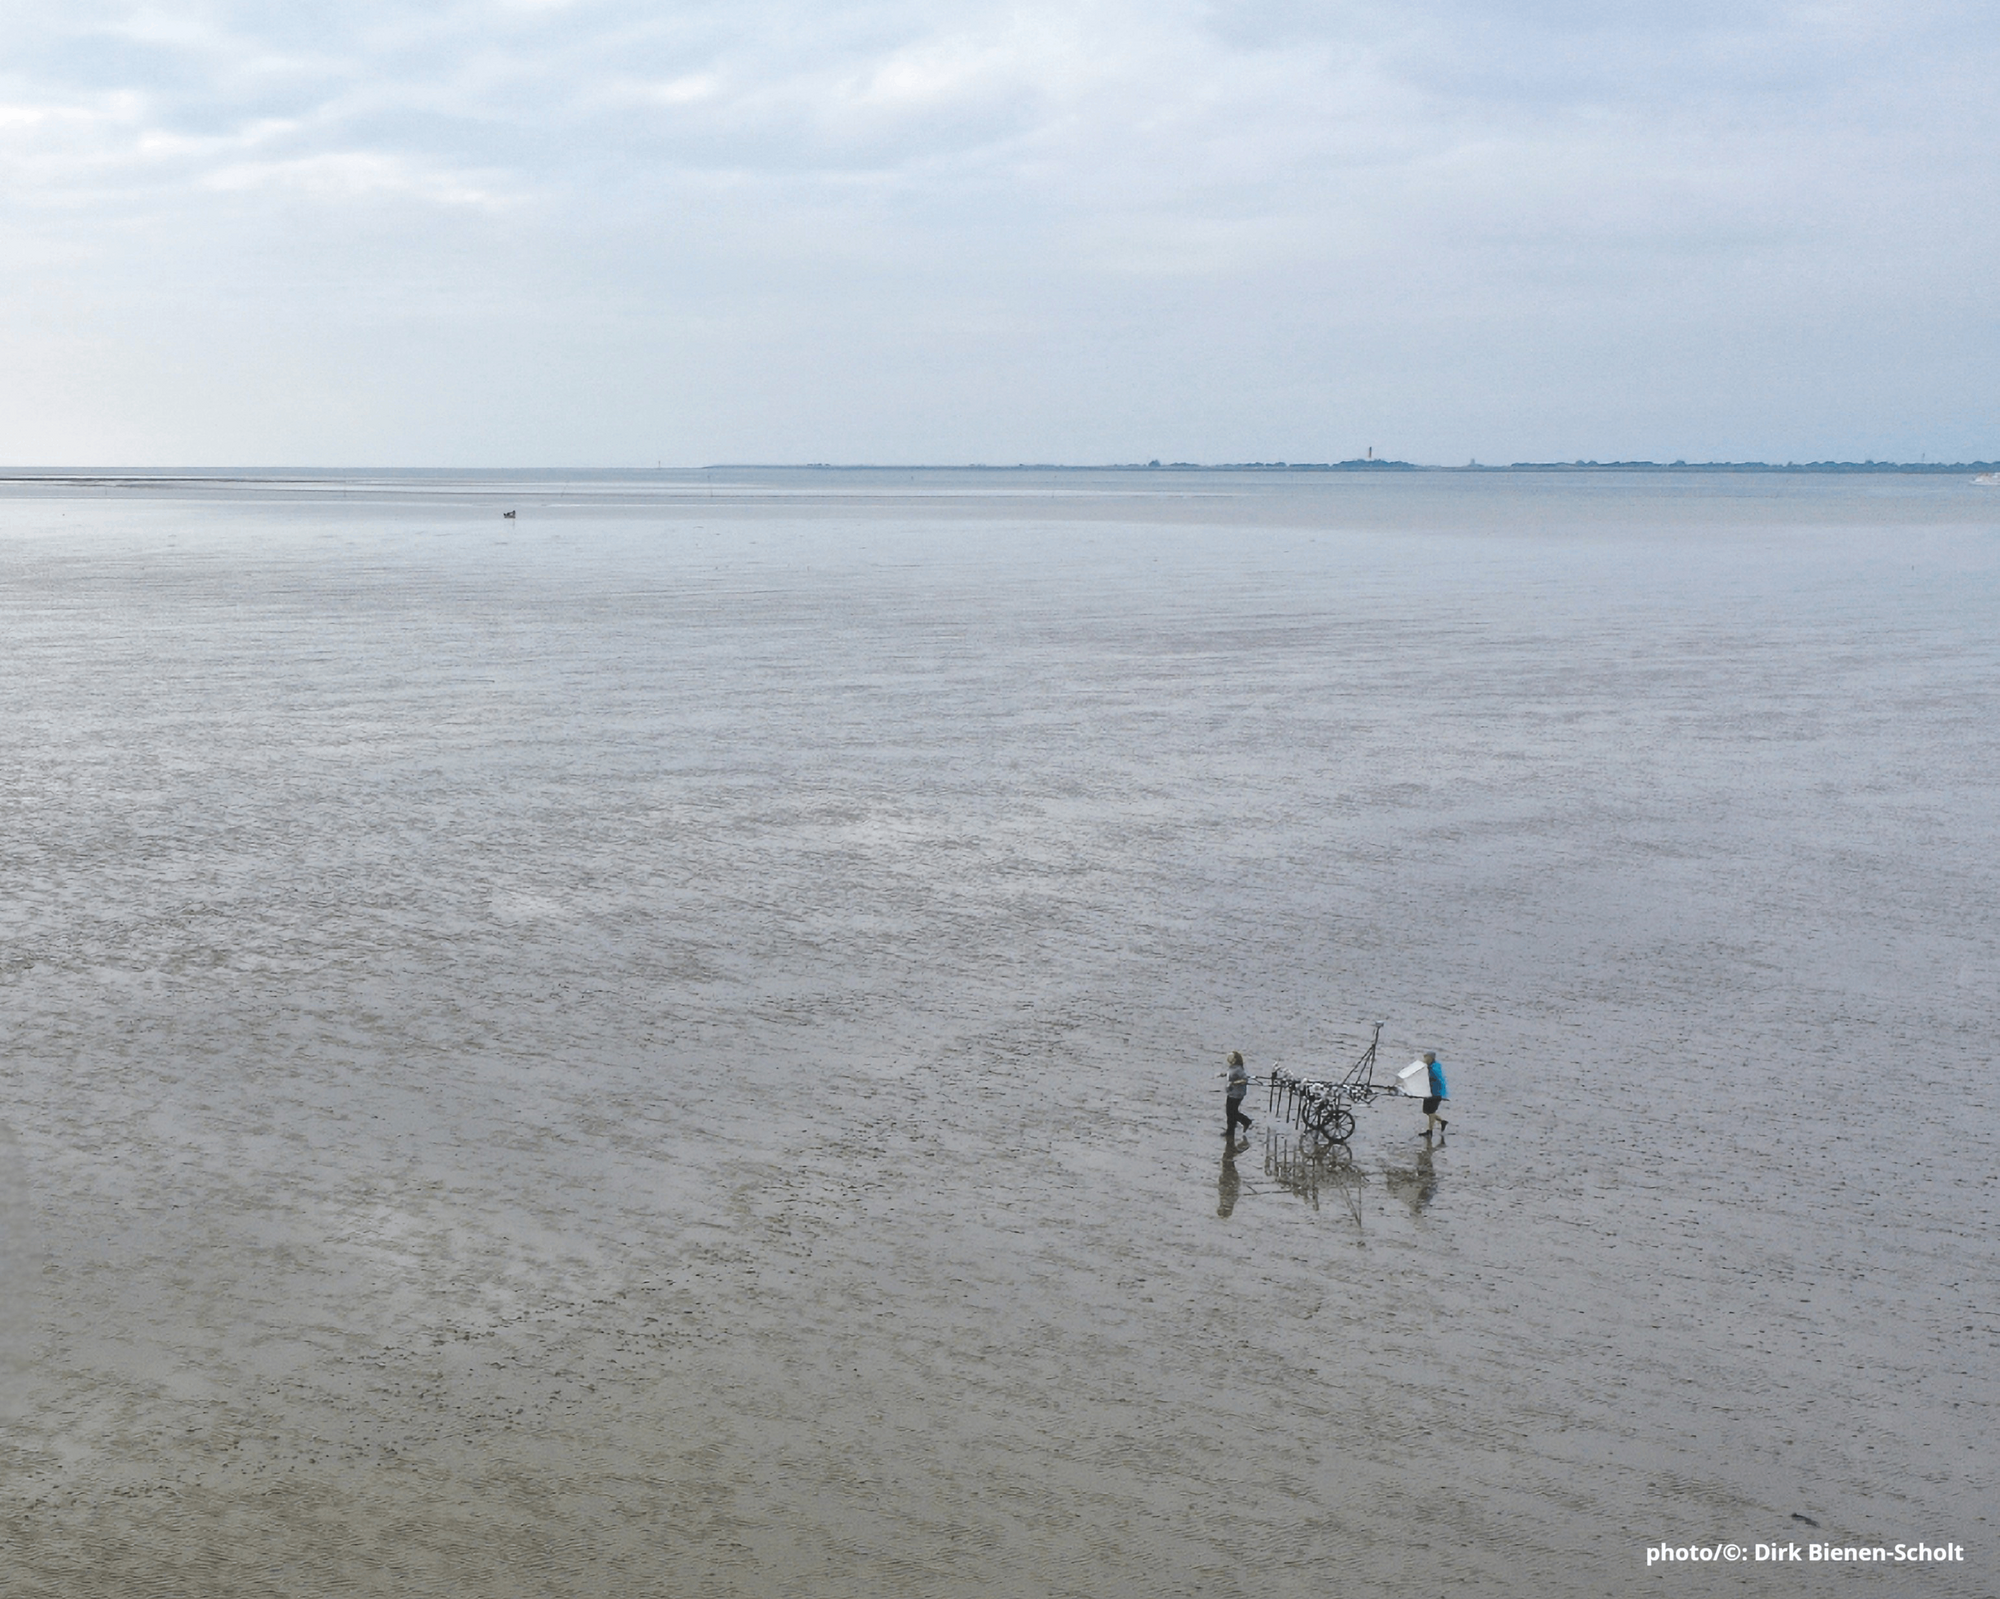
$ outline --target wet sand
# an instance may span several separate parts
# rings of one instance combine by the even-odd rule
[[[1143,480],[744,476],[600,484],[23,488],[0,497],[0,848],[0,1164],[7,1357],[0,1538],[10,1595],[1385,1595],[1995,1591],[1996,1000],[2000,1000],[2000,502],[1960,483]],[[1427,1152],[1414,1102],[1364,1108],[1349,1160],[1313,1161],[1260,1108],[1245,1149],[1222,1156],[1219,1056],[1337,1070],[1383,1019],[1388,1064],[1438,1048],[1453,1082],[1449,1144]],[[1646,1570],[1648,1543],[1960,1541],[1955,1567]]]

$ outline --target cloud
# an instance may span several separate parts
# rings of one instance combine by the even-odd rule
[[[99,8],[68,29],[44,21],[30,98],[0,116],[0,150],[65,142],[78,158],[27,175],[70,190],[95,170],[113,187],[144,178],[192,190],[242,188],[249,172],[337,196],[369,191],[456,206],[475,196],[645,189],[708,176],[1000,185],[1028,205],[1101,199],[1222,215],[1293,210],[1341,197],[1346,176],[1408,169],[1429,184],[1453,166],[1536,190],[1550,168],[1602,166],[1567,153],[1604,151],[1641,185],[1714,132],[1748,156],[1808,121],[1859,122],[1885,104],[1870,85],[1940,68],[1944,40],[1918,16],[1852,7],[1810,14],[1772,6],[1676,12],[1640,7],[1482,6],[1019,4],[807,6],[766,2],[737,6],[364,5],[324,15],[311,27],[265,6]],[[1946,81],[1993,63],[1992,27],[1963,56]],[[1902,122],[1926,123],[1920,104],[1891,92],[1886,101]]]
[[[677,362],[730,364],[729,341],[946,342],[957,374],[912,354],[906,387],[872,424],[892,434],[895,406],[950,415],[949,382],[1010,386],[1055,421],[1063,372],[1096,411],[1153,415],[1156,387],[1239,395],[1244,428],[1283,431],[1307,394],[1323,428],[1370,391],[1449,430],[1511,427],[1522,406],[1465,401],[1468,381],[1516,389],[1524,338],[1601,371],[1597,413],[1653,416],[1609,376],[1617,327],[1677,329],[1651,360],[1701,351],[1715,380],[1781,408],[1798,398],[1755,372],[1745,327],[1778,327],[1803,384],[1893,359],[1869,328],[1902,317],[1905,349],[1933,348],[1982,301],[2000,159],[2000,22],[1971,5],[1525,3],[1127,0],[690,4],[365,1],[307,12],[254,0],[30,2],[0,73],[0,270],[24,304],[47,289],[36,262],[68,262],[62,293],[80,328],[157,314],[176,295],[199,318],[205,285],[227,279],[233,316],[315,314],[351,348],[402,361],[411,318],[490,316],[494,327],[556,327]],[[834,378],[787,393],[798,430],[851,413]],[[1140,453],[1257,453],[1192,437]],[[1968,392],[1952,402],[1969,434],[1989,415]],[[1476,437],[1439,453],[1499,455],[1509,446]],[[1214,430],[1216,414],[1188,401],[1188,432]]]
[[[204,186],[220,192],[285,189],[312,196],[348,201],[379,196],[438,205],[492,208],[505,202],[494,190],[468,181],[464,173],[427,171],[418,163],[392,156],[369,152],[332,152],[286,160],[236,163],[211,169],[203,178]]]

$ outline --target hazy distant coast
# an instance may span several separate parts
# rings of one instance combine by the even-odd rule
[[[1996,463],[1989,461],[1955,463],[1850,461],[1788,462],[1688,462],[1679,460],[1669,463],[1646,461],[1517,462],[1504,466],[1471,465],[1444,470],[1522,472],[1693,472],[1697,473],[1956,474],[1996,470]]]
[[[1289,461],[1096,463],[724,463],[670,468],[545,466],[537,468],[280,467],[0,468],[0,485],[87,488],[91,489],[340,483],[355,486],[381,479],[444,485],[467,481],[529,484],[558,475],[571,482],[628,483],[720,473],[1013,473],[1017,472],[1124,473],[1617,474],[1933,475],[1956,476],[2000,472],[2000,460],[1945,462],[1818,461],[1814,462],[1660,462],[1647,460],[1441,464],[1366,457],[1336,462]]]
[[[1333,462],[1260,461],[1201,463],[1183,461],[1081,465],[1052,462],[1005,464],[972,463],[960,466],[811,463],[801,466],[720,464],[708,470],[920,471],[925,470],[1012,471],[1016,470],[1227,472],[1259,471],[1310,472],[1646,473],[1905,474],[1961,474],[2000,471],[2000,461],[1978,461],[1953,463],[1852,461],[1786,462],[1601,461],[1484,463],[1473,461],[1459,467],[1388,459],[1364,458]]]

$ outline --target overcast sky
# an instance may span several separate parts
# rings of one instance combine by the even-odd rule
[[[1329,460],[1375,451],[1410,460],[2000,456],[2000,6],[1919,1],[1780,5],[1751,0],[1188,4],[1180,0],[830,0],[217,3],[28,2],[8,7],[0,92],[0,462],[62,464],[686,465],[720,461]]]

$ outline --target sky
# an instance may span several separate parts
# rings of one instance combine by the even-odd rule
[[[2000,7],[1983,4],[1396,0],[1392,3],[844,0],[148,3],[15,0],[0,67],[0,462],[19,465],[640,466],[728,462],[1325,461],[1375,454],[1445,464],[1533,459],[1974,459],[2000,457]]]

